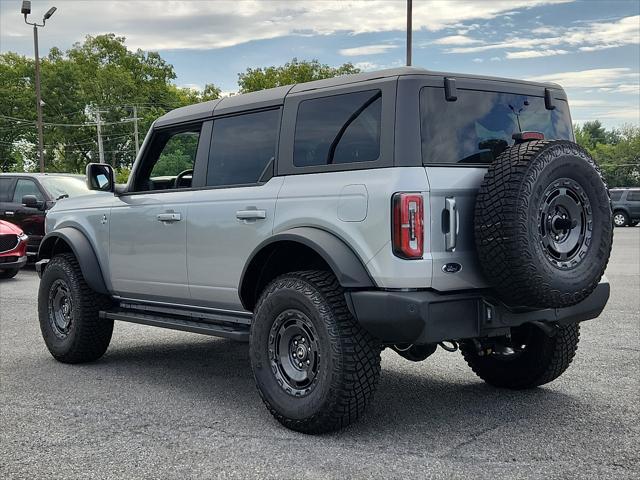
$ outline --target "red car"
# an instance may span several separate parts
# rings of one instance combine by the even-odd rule
[[[5,221],[0,220],[0,279],[6,279],[14,277],[18,272],[27,262],[27,243],[28,237],[20,228],[13,224]]]

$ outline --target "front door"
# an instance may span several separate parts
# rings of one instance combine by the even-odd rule
[[[271,178],[275,158],[280,119],[280,109],[272,109],[215,119],[205,187],[195,192],[189,211],[187,231],[187,263],[191,296],[195,304],[223,309],[242,310],[238,292],[239,281],[244,266],[253,250],[272,233],[277,196],[283,181],[281,177]]]
[[[110,268],[114,290],[123,297],[181,303],[188,303],[189,297],[186,257],[187,224],[190,203],[194,192],[190,190],[196,156],[200,139],[201,124],[175,129],[163,129],[155,131],[131,182],[127,193],[116,196],[110,218]],[[208,145],[208,137],[201,140]]]

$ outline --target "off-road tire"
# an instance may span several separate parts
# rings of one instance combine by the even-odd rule
[[[375,392],[380,374],[380,343],[363,329],[352,316],[346,304],[343,290],[332,273],[323,271],[300,271],[286,274],[275,279],[264,289],[257,303],[251,328],[250,341],[250,353],[253,372],[261,398],[274,417],[287,428],[304,433],[321,433],[340,429],[360,418]],[[311,323],[317,336],[319,365],[316,376],[317,381],[310,386],[308,393],[293,394],[277,375],[278,367],[270,352],[270,338],[278,324],[278,319],[288,312],[301,312]]]
[[[613,215],[614,221],[614,225],[617,227],[622,227],[629,226],[630,224],[629,218],[627,214],[623,211],[616,211]]]
[[[567,141],[530,141],[510,147],[491,164],[477,195],[475,210],[475,240],[480,264],[487,278],[500,298],[509,305],[537,308],[557,308],[571,306],[585,299],[596,287],[604,272],[611,252],[613,228],[609,194],[598,167],[586,151],[575,143]],[[553,203],[555,194],[575,203],[575,225],[558,233],[554,230],[560,222],[553,223],[553,229],[545,221],[559,214],[558,205]],[[576,250],[569,250],[557,258],[553,258],[554,249],[568,248],[574,242]]]
[[[38,295],[38,306],[40,327],[46,345],[53,357],[57,360],[64,363],[79,363],[95,361],[103,355],[109,346],[113,329],[113,321],[99,318],[99,312],[109,307],[112,302],[108,296],[96,293],[86,284],[77,260],[73,254],[69,253],[57,255],[48,263],[41,279]],[[69,316],[71,320],[66,334],[60,332],[54,321],[50,299],[50,292],[54,284],[66,285],[72,306],[71,312]]]
[[[0,270],[0,279],[10,279],[16,276],[19,270],[20,269],[2,269],[4,270]]]
[[[570,365],[575,355],[579,340],[579,324],[573,324],[557,328],[553,336],[550,336],[541,329],[533,325],[529,324],[521,327],[531,329],[531,340],[523,352],[515,354],[514,358],[510,359],[495,355],[480,356],[472,342],[463,342],[460,346],[464,359],[476,375],[489,384],[498,387],[513,389],[530,389],[551,382],[560,376]]]

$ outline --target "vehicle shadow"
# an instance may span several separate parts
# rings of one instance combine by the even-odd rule
[[[577,410],[585,414],[591,407],[582,403],[579,398],[561,392],[555,387],[543,387],[526,391],[513,391],[494,388],[483,383],[469,370],[468,375],[457,372],[455,378],[442,378],[442,370],[436,368],[432,375],[428,364],[415,364],[415,372],[384,361],[381,380],[374,399],[362,420],[342,431],[331,435],[340,437],[341,441],[367,442],[382,434],[396,436],[402,432],[403,441],[416,436],[433,437],[434,441],[442,443],[438,438],[449,435],[484,434],[506,425],[521,430],[531,424],[544,424],[574,414]],[[113,345],[101,361],[79,367],[103,377],[113,375],[126,383],[151,385],[159,390],[166,388],[179,391],[187,404],[193,400],[210,400],[211,409],[219,412],[229,409],[251,421],[263,421],[266,428],[271,421],[274,428],[279,428],[263,408],[256,390],[251,370],[247,344],[223,339],[208,339],[157,344]],[[431,360],[440,363],[446,356]],[[247,408],[253,411],[256,415],[247,415]],[[207,417],[211,412],[202,412]],[[410,369],[414,364],[407,362]]]

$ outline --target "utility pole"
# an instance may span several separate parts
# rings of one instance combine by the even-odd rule
[[[137,107],[135,104],[133,107],[134,134],[135,146],[136,159],[139,153],[139,141],[138,124]]]
[[[99,162],[101,163],[105,163],[103,145],[102,139],[101,124],[101,117],[100,115],[101,113],[99,109],[95,111],[96,115],[97,137],[98,141],[99,157]]]
[[[28,22],[27,17],[31,12],[31,1],[22,1],[21,14],[24,15],[24,20],[27,25],[33,26],[34,47],[35,59],[35,79],[36,101],[37,122],[38,146],[38,153],[40,172],[44,173],[45,169],[44,154],[43,123],[41,90],[40,77],[40,66],[38,40],[38,27],[44,27],[48,19],[50,19],[57,9],[53,7],[48,10],[43,17],[42,24]]]
[[[412,0],[407,0],[407,29],[406,36],[407,34],[406,49],[406,65],[411,67],[412,63]]]

